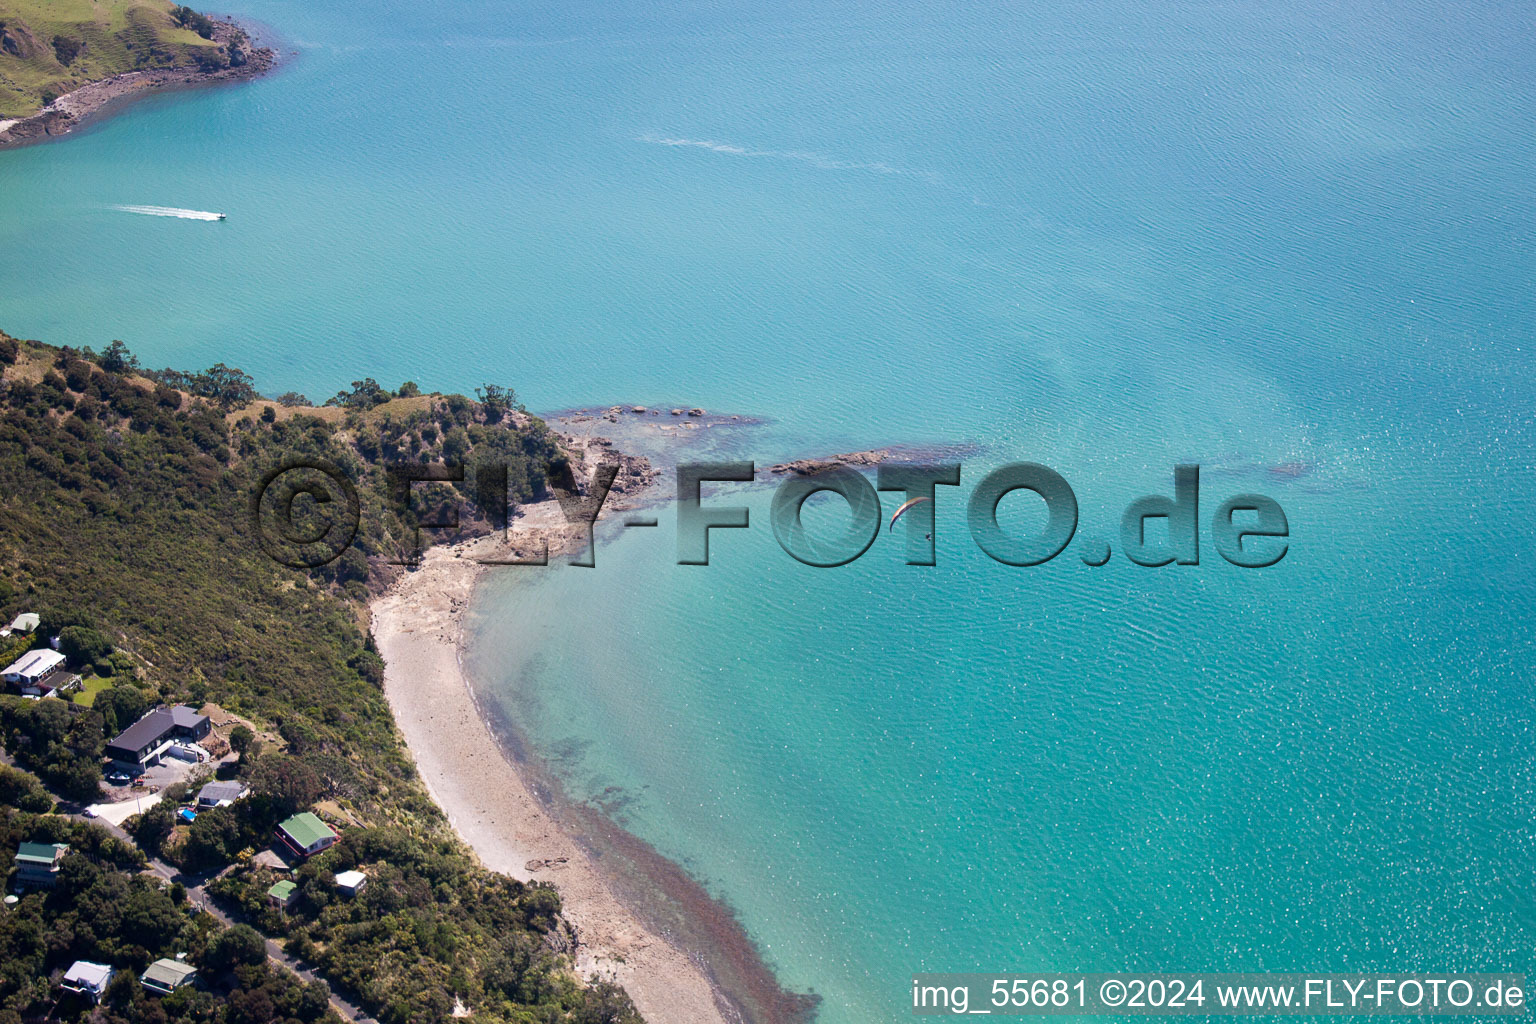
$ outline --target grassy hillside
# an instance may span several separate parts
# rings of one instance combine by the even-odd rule
[[[83,84],[127,71],[199,64],[228,64],[228,51],[212,38],[212,26],[191,12],[184,12],[168,0],[0,0],[0,119],[32,115],[52,99]]]
[[[382,663],[365,629],[362,603],[408,532],[408,511],[392,509],[384,463],[393,459],[492,461],[507,465],[507,491],[519,502],[541,494],[563,463],[555,437],[502,389],[487,387],[482,403],[458,395],[423,395],[412,384],[390,392],[365,379],[318,409],[291,394],[276,403],[259,401],[246,375],[221,365],[199,374],[142,371],[118,345],[100,354],[57,349],[0,336],[0,620],[31,609],[44,617],[38,636],[58,635],[90,653],[74,660],[110,682],[94,689],[89,713],[66,715],[61,703],[0,696],[0,738],[19,762],[71,796],[90,796],[99,782],[103,739],[140,714],[149,701],[212,702],[253,722],[259,737],[243,750],[238,772],[254,796],[183,826],[163,804],[131,825],[140,845],[187,867],[216,868],[270,837],[273,823],[294,810],[314,806],[342,829],[343,841],[304,869],[302,896],[285,916],[259,921],[330,981],[347,989],[384,1024],[450,1024],[457,999],[483,1024],[632,1024],[638,1020],[622,991],[579,987],[569,965],[570,938],[555,891],[491,874],[478,866],[430,801],[400,740],[382,693]],[[287,568],[267,558],[251,533],[247,499],[266,468],[295,457],[326,460],[355,480],[364,510],[357,543],[343,558],[312,572]],[[326,902],[332,872],[363,866],[377,882],[346,906]],[[78,947],[66,935],[32,936],[50,951],[40,969],[52,970]],[[229,898],[264,892],[268,877],[244,868],[229,879]],[[0,1022],[31,998],[0,971]],[[0,914],[0,953],[6,949],[7,916]],[[436,502],[428,486],[414,507]],[[468,516],[477,497],[461,496]]]

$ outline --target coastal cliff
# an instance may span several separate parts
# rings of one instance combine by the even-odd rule
[[[251,78],[269,71],[277,59],[273,49],[256,46],[243,28],[231,20],[217,20],[189,8],[158,0],[105,0],[78,8],[35,0],[0,0],[0,149],[69,133],[106,105],[142,93],[200,86]]]

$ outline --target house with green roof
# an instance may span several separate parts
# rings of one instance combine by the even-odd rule
[[[297,888],[296,882],[289,880],[282,880],[270,887],[267,894],[270,903],[281,908],[286,908],[292,900]]]
[[[302,812],[283,821],[276,828],[276,838],[291,854],[302,859],[323,851],[338,841],[339,835],[312,812]]]
[[[49,844],[24,842],[19,845],[15,858],[17,887],[51,888],[56,882],[60,863],[69,850],[68,845],[61,843]]]

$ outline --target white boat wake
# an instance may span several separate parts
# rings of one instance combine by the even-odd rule
[[[116,211],[145,215],[208,221],[217,221],[225,219],[225,215],[220,213],[149,205],[118,205],[113,207]]]

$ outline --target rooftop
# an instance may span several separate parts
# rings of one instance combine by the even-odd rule
[[[296,883],[290,880],[284,880],[276,883],[268,889],[269,896],[279,900],[285,901],[293,894],[297,887]]]
[[[175,706],[170,708],[157,708],[148,713],[113,739],[108,745],[126,750],[137,751],[158,741],[176,727],[191,729],[206,718],[189,707]]]
[[[176,705],[169,709],[173,722],[176,727],[191,729],[195,727],[206,718],[191,707]]]
[[[301,849],[305,849],[324,839],[333,839],[337,837],[337,833],[311,812],[301,812],[279,823],[278,829],[285,834]]]
[[[64,656],[56,651],[45,649],[28,651],[0,672],[4,675],[19,674],[36,677],[53,670],[64,662]]]
[[[198,801],[203,802],[215,802],[225,800],[233,801],[239,798],[244,791],[244,787],[236,780],[211,782],[203,786],[198,793]]]
[[[335,875],[335,881],[338,886],[343,888],[354,889],[360,886],[366,879],[365,873],[358,870],[349,870]]]
[[[108,965],[81,960],[74,962],[62,978],[63,984],[68,987],[84,987],[94,990],[99,990],[106,985],[114,970]]]
[[[52,866],[61,855],[68,851],[69,847],[65,844],[48,844],[24,842],[19,845],[15,859],[17,863],[28,863]]]
[[[40,616],[36,613],[22,613],[14,619],[9,628],[14,632],[31,633],[40,625]]]
[[[151,711],[124,730],[110,742],[110,746],[136,751],[158,740],[174,726],[174,720],[170,712],[162,708]]]
[[[142,974],[141,980],[153,986],[172,990],[196,973],[196,969],[188,964],[174,960],[161,958],[154,963]]]

